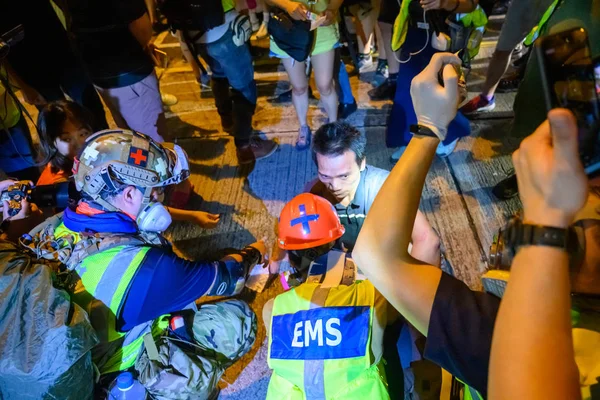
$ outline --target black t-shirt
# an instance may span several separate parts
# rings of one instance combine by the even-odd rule
[[[30,0],[26,1],[12,0],[0,0],[0,35],[3,35],[22,23],[24,30],[24,36],[22,40],[12,45],[6,59],[23,80],[31,86],[37,88],[57,84],[67,66],[71,66],[77,62],[72,50],[65,30],[52,7],[49,0]]]
[[[138,82],[148,76],[153,70],[152,62],[139,43],[129,30],[128,24],[144,15],[147,9],[143,0],[68,0],[69,11],[72,17],[71,30],[75,36],[78,49],[94,83],[100,87],[111,88],[127,86]]]
[[[429,326],[424,356],[439,365],[486,397],[487,393],[488,374],[493,330],[501,299],[493,295],[483,292],[472,291],[461,281],[443,272],[434,301]]]

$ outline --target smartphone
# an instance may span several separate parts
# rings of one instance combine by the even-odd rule
[[[579,151],[586,173],[590,175],[600,173],[600,60],[593,61],[590,55],[590,49],[587,31],[581,27],[568,30],[537,39],[535,48],[542,78],[546,110],[559,107],[570,109],[577,118],[579,133]]]

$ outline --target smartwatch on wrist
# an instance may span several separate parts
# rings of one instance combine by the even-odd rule
[[[437,138],[439,137],[429,128],[423,125],[418,124],[414,124],[410,126],[410,132],[414,134],[414,135],[425,136]]]

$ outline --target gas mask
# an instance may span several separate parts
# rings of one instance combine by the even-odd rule
[[[160,233],[165,231],[170,225],[172,221],[171,217],[167,209],[160,203],[155,202],[151,202],[142,206],[142,209],[137,218],[137,224],[140,231],[144,232],[155,232]]]

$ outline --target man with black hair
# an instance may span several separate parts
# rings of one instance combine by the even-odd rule
[[[367,214],[378,192],[390,172],[367,164],[366,155],[366,136],[360,131],[347,123],[337,122],[324,125],[314,134],[312,150],[313,159],[318,169],[318,180],[312,182],[308,189],[312,193],[325,198],[333,204],[345,230],[342,240],[343,245],[348,251],[352,251]],[[440,264],[439,238],[422,213],[418,211],[412,234],[412,254],[419,259],[427,260],[435,265]]]

